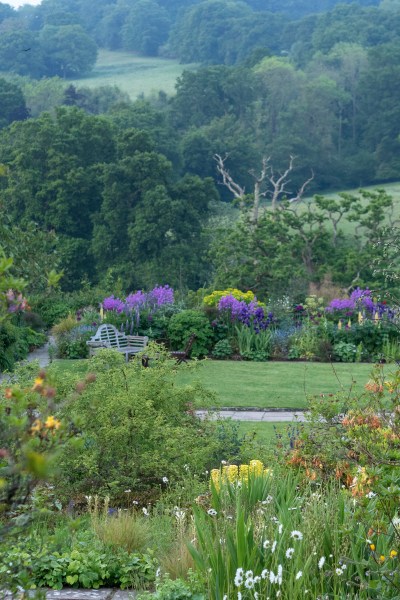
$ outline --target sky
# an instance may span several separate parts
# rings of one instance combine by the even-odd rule
[[[41,3],[41,0],[1,0],[2,3],[5,3],[10,5],[14,8],[16,8],[23,5],[24,4],[37,5]]]

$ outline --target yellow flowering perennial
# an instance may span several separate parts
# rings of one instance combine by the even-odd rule
[[[237,300],[246,302],[248,304],[255,299],[254,293],[251,291],[244,292],[236,288],[228,288],[225,290],[216,290],[209,295],[204,297],[203,301],[205,305],[212,307],[217,306],[219,302],[223,297],[231,295]],[[261,307],[263,304],[259,302],[258,303]]]
[[[243,464],[239,466],[235,465],[225,465],[220,469],[212,469],[210,475],[210,486],[212,481],[212,483],[217,492],[219,492],[222,484],[227,483],[233,484],[239,482],[246,483],[249,481],[249,477],[253,478],[256,477],[262,477],[271,473],[270,469],[264,467],[263,463],[259,460],[251,460],[249,464]]]

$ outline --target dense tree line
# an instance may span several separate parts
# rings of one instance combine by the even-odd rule
[[[399,29],[396,0],[382,0],[382,6],[377,8],[378,0],[365,0],[339,5],[337,0],[267,0],[175,0],[99,0],[94,4],[89,0],[45,0],[37,7],[27,5],[15,11],[7,4],[0,3],[0,62],[2,70],[35,77],[52,76],[77,77],[91,70],[96,60],[97,47],[130,50],[149,57],[161,54],[178,58],[183,62],[236,64],[247,59],[262,48],[276,54],[289,54],[302,66],[318,51],[327,52],[338,42],[353,42],[371,46],[392,41]]]

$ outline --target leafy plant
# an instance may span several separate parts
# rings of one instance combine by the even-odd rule
[[[213,358],[220,359],[225,359],[229,358],[232,354],[232,347],[228,339],[225,338],[217,342],[213,349],[212,354]]]
[[[338,360],[342,362],[355,362],[357,355],[357,346],[352,343],[343,342],[343,341],[335,344],[333,348],[335,357]]]
[[[192,348],[192,356],[197,357],[204,356],[208,354],[212,346],[213,340],[213,331],[206,316],[202,313],[194,310],[184,310],[179,313],[172,316],[168,326],[168,333],[172,348],[175,350],[182,350],[185,346],[192,332],[196,334],[196,338]]]

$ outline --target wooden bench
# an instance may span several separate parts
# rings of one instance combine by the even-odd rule
[[[129,355],[134,355],[144,350],[148,343],[148,336],[130,336],[120,332],[111,324],[103,324],[98,329],[95,335],[91,339],[86,342],[89,347],[89,352],[91,356],[98,350],[102,348],[109,348],[125,354],[126,363],[128,361]]]

